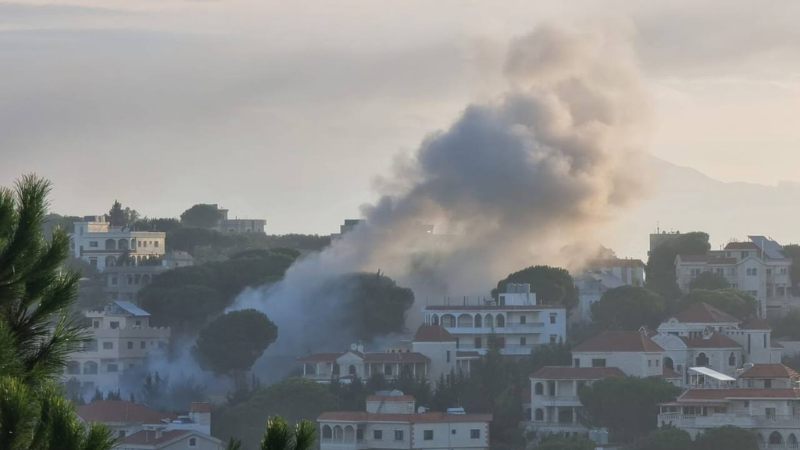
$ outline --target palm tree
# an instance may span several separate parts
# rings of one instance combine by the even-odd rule
[[[302,420],[297,423],[293,434],[290,430],[288,423],[281,416],[268,417],[267,426],[261,443],[260,450],[309,450],[314,447],[315,439],[315,427],[309,420]]]
[[[46,214],[50,183],[31,174],[17,182],[14,191],[0,188],[0,449],[25,450],[56,448],[83,450],[109,450],[115,443],[103,425],[84,426],[78,419],[71,404],[54,382],[64,369],[69,354],[79,349],[86,338],[85,331],[69,310],[76,298],[79,274],[61,269],[69,251],[69,237],[63,229],[56,229],[49,244],[42,236],[42,223]]]

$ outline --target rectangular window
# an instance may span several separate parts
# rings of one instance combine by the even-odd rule
[[[126,431],[124,430],[120,430],[118,433],[118,438],[120,438],[121,439],[126,437]]]
[[[93,328],[98,329],[100,326],[100,321],[95,320],[94,322],[93,320]]]
[[[554,324],[556,323],[557,313],[551,313],[550,316],[550,324]]]
[[[448,351],[446,351],[446,361],[447,363],[451,362],[451,353],[448,349]]]
[[[470,431],[470,435],[471,439],[480,439],[480,434],[481,436],[480,429],[471,429]]]
[[[433,440],[433,430],[424,430],[423,435],[424,440],[429,441]]]
[[[764,388],[766,388],[768,389],[772,387],[771,379],[765,379],[764,382]]]
[[[403,430],[395,430],[394,435],[395,442],[396,441],[403,441],[404,439],[404,437]]]
[[[648,358],[648,367],[652,367],[652,360],[649,360]]]
[[[137,241],[137,245],[138,247],[142,247],[142,241]]]
[[[484,348],[483,347],[482,342],[482,338],[478,337],[477,337],[475,338],[474,339],[474,345],[476,349]]]
[[[133,343],[132,341],[128,341],[127,346],[128,349],[131,350],[133,349]]]
[[[113,349],[113,342],[103,342],[103,349]]]
[[[526,324],[527,316],[524,316],[524,315],[520,317],[520,324]]]
[[[659,367],[660,365],[660,360],[658,359],[654,361],[656,362],[655,363],[656,367]]]
[[[117,276],[113,276],[112,278],[111,276],[111,284],[114,285],[118,285],[118,278]]]
[[[158,248],[159,246],[159,241],[155,241],[154,243],[154,247]]]
[[[89,243],[89,247],[92,248],[97,248],[99,246],[97,241],[90,241]]]
[[[139,327],[142,325],[141,320],[136,320],[135,323],[136,326]]]
[[[549,340],[550,344],[556,344],[558,340],[558,335],[550,335]]]
[[[592,367],[606,367],[606,359],[592,359]]]
[[[771,268],[767,268],[766,271],[766,275],[768,276],[772,275],[772,270]]]
[[[574,367],[581,367],[580,364],[580,359],[576,358],[574,358]]]
[[[391,376],[392,374],[392,366],[389,364],[385,364],[384,367],[384,374],[388,376]]]
[[[98,262],[97,258],[90,258],[90,266],[94,268],[97,268],[98,266]]]
[[[146,343],[145,341],[141,341],[140,344],[140,349],[145,349],[146,347]]]
[[[118,329],[119,327],[119,322],[110,322],[110,328],[113,329]]]
[[[527,342],[526,337],[521,337],[520,340],[520,345],[522,346],[526,346],[527,344]]]
[[[108,372],[118,372],[118,368],[117,364],[108,364],[107,369]]]
[[[376,440],[382,440],[382,430],[376,429],[374,430],[373,431],[373,439]]]

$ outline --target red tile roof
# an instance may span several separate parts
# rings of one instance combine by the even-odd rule
[[[581,343],[573,349],[573,353],[580,352],[660,352],[664,349],[650,339],[650,338],[638,331],[626,332],[616,332],[606,331]]]
[[[420,353],[412,352],[405,352],[387,353],[368,353],[364,355],[364,360],[371,363],[376,362],[392,363],[393,362],[401,363],[424,362],[430,362],[430,359],[426,356]]]
[[[78,415],[86,422],[115,423],[140,423],[153,424],[164,423],[165,419],[169,421],[176,419],[175,415],[158,411],[141,404],[134,403],[127,401],[116,401],[108,400],[106,401],[94,401],[88,404],[82,405],[78,405],[76,408]]]
[[[190,433],[190,430],[172,430],[160,432],[160,437],[155,430],[141,430],[117,441],[122,444],[157,446],[172,440],[176,438]]]
[[[448,311],[452,310],[456,311],[467,310],[465,311],[474,310],[540,310],[565,309],[565,307],[557,305],[448,305],[431,305],[426,306],[426,310],[435,311]]]
[[[725,246],[725,250],[761,250],[755,243],[751,242],[730,242]]]
[[[377,402],[375,401],[392,402],[410,402],[415,401],[415,397],[410,395],[399,395],[395,396],[391,395],[371,395],[366,397],[366,401]]]
[[[455,342],[456,340],[444,327],[437,325],[421,325],[418,329],[413,340],[415,342]]]
[[[555,366],[545,366],[531,375],[530,378],[541,379],[587,380],[594,380],[612,376],[625,376],[625,373],[616,367],[577,367]]]
[[[721,333],[713,333],[707,340],[700,337],[691,338],[682,336],[679,338],[690,348],[741,348],[742,346],[737,342],[731,338]]]
[[[800,374],[791,368],[781,364],[757,364],[741,374],[739,378],[800,378]]]
[[[206,402],[191,402],[190,405],[190,410],[191,412],[200,413],[209,413],[211,412],[211,408],[210,403]]]
[[[737,259],[732,257],[713,256],[708,259],[707,264],[710,265],[734,265],[738,263]]]
[[[607,259],[592,259],[587,261],[585,266],[589,269],[596,267],[645,267],[645,264],[641,260],[637,259],[630,259],[612,258]]]
[[[678,401],[691,400],[716,400],[746,398],[786,398],[795,399],[800,398],[800,390],[796,389],[755,389],[747,388],[743,389],[737,388],[732,389],[690,389],[683,393],[678,399]]]
[[[706,303],[696,303],[684,310],[678,313],[674,316],[679,322],[686,323],[740,323],[741,320],[721,310]]]
[[[767,322],[760,318],[756,317],[753,317],[746,319],[739,329],[758,330],[772,330],[771,326]]]
[[[679,254],[678,256],[682,262],[697,263],[707,263],[710,258],[710,256],[706,254],[699,255],[685,254]]]
[[[322,421],[379,422],[423,423],[433,423],[442,422],[446,423],[465,422],[488,422],[492,420],[492,414],[446,414],[442,412],[432,412],[409,414],[393,414],[338,411],[336,412],[326,412],[320,415],[317,420]]]

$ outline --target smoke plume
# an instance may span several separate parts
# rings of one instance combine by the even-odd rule
[[[260,308],[279,325],[278,353],[297,354],[321,350],[338,332],[328,324],[347,292],[320,289],[328,280],[351,271],[380,271],[415,291],[418,311],[428,297],[471,294],[487,295],[496,282],[512,271],[534,264],[560,264],[558,248],[591,239],[593,230],[638,197],[643,189],[640,162],[649,109],[631,47],[623,32],[586,32],[546,25],[510,43],[503,70],[508,83],[506,91],[490,104],[470,104],[448,129],[430,134],[413,155],[398,160],[392,173],[378,180],[379,200],[361,208],[367,224],[335,241],[327,250],[295,262],[281,283],[242,293],[233,308]],[[428,233],[423,225],[434,225],[435,234]],[[414,328],[413,317],[407,325]]]

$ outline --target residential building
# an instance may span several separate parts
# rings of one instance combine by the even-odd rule
[[[540,369],[530,376],[531,385],[529,402],[531,409],[530,428],[534,430],[539,434],[587,434],[591,430],[579,421],[582,405],[578,396],[578,391],[582,386],[591,385],[594,381],[611,376],[626,376],[624,372],[616,367],[565,367],[547,366]]]
[[[695,255],[679,254],[675,259],[677,282],[683,292],[688,292],[691,282],[703,272],[711,272],[723,276],[732,287],[749,293],[758,300],[760,317],[777,317],[798,306],[800,302],[792,296],[790,271],[793,260],[782,255],[780,244],[766,236],[749,236],[749,242],[729,242],[723,250],[711,251],[705,254]]]
[[[624,374],[639,377],[662,376],[664,372],[661,365],[662,357],[664,350],[644,333],[639,331],[627,332],[614,332],[606,331],[577,345],[572,351],[573,361],[573,367],[606,368],[614,367],[620,369]]]
[[[332,233],[331,236],[332,239],[337,239],[354,230],[360,225],[366,224],[366,220],[362,219],[345,219],[344,223],[340,227],[340,233]]]
[[[570,326],[578,326],[582,323],[591,322],[591,305],[600,300],[607,290],[627,285],[643,286],[645,277],[645,265],[641,260],[635,259],[605,258],[607,259],[593,259],[586,262],[581,272],[573,275],[579,294],[579,306],[571,312],[569,318]]]
[[[74,257],[84,260],[94,267],[101,271],[107,267],[115,266],[120,256],[127,252],[134,265],[145,259],[164,256],[166,232],[158,232],[134,231],[127,227],[112,227],[105,216],[86,216],[83,221],[74,223],[74,231],[70,236],[70,248]]]
[[[169,251],[162,259],[162,266],[169,268],[173,268],[186,267],[194,265],[194,259],[192,255],[187,252],[183,251],[176,251]]]
[[[497,300],[479,300],[471,303],[466,297],[461,304],[451,304],[446,300],[444,305],[429,305],[424,308],[424,323],[428,325],[441,325],[455,338],[458,350],[485,354],[488,339],[493,333],[498,339],[505,355],[528,355],[537,346],[566,340],[567,310],[561,306],[537,304],[536,294],[530,292],[530,286],[526,284],[508,284],[506,293],[500,293]]]
[[[149,327],[150,314],[128,301],[115,301],[108,304],[103,311],[90,311],[83,313],[90,324],[91,339],[84,344],[83,350],[70,355],[62,380],[66,382],[73,380],[81,383],[81,391],[90,392],[97,388],[117,389],[120,384],[121,378],[126,370],[134,369],[142,365],[148,357],[166,352],[169,344],[170,328]]]
[[[211,205],[217,209],[219,216],[219,220],[216,229],[222,233],[230,234],[251,233],[265,233],[266,220],[262,219],[239,219],[238,217],[234,219],[229,219],[228,215],[229,211],[228,209],[221,208],[216,204]]]
[[[325,412],[317,418],[320,450],[375,449],[397,450],[402,449],[427,450],[439,449],[486,450],[490,448],[489,426],[493,416],[489,414],[466,414],[461,410],[457,412],[428,412],[421,408],[419,412],[415,410],[415,400],[412,396],[395,395],[394,396],[369,397],[366,411],[356,412]]]
[[[134,402],[106,400],[108,401],[96,401],[75,407],[80,419],[86,423],[93,422],[106,424],[114,438],[118,439],[118,444],[115,448],[128,450],[139,449],[176,449],[221,450],[224,446],[221,441],[210,436],[211,418],[210,403],[192,402],[188,415],[179,416],[172,413],[162,412]]]
[[[104,278],[104,290],[109,301],[122,300],[136,303],[137,293],[143,288],[151,283],[156,276],[170,269],[163,265],[139,265],[137,266],[109,266],[104,269],[101,276]]]
[[[800,435],[800,390],[798,386],[800,375],[791,369],[777,364],[757,364],[742,373],[739,377],[739,386],[734,388],[714,389],[688,389],[675,401],[660,405],[659,426],[672,425],[687,431],[693,438],[710,428],[726,425],[732,425],[752,431],[756,436],[761,449],[797,449]]]

